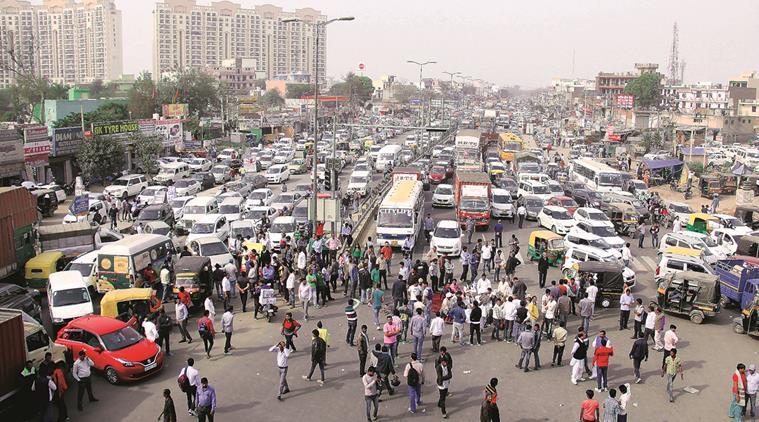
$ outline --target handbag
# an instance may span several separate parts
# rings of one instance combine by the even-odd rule
[[[400,384],[401,383],[398,376],[396,375],[394,375],[390,383],[394,387],[398,387]]]

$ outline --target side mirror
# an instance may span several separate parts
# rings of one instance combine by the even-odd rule
[[[92,349],[94,350],[93,351],[97,352],[98,353],[102,353],[103,351],[104,350],[100,347],[96,347]]]

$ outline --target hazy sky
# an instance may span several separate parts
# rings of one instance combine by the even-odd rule
[[[331,24],[328,30],[328,76],[339,76],[357,68],[357,63],[366,63],[366,76],[375,77],[392,74],[411,81],[418,81],[418,67],[405,62],[410,59],[419,61],[434,60],[439,63],[425,67],[425,76],[444,77],[443,71],[457,71],[501,85],[544,86],[550,84],[552,77],[572,77],[572,55],[575,50],[575,77],[592,78],[599,71],[631,71],[635,62],[656,62],[666,74],[672,35],[672,24],[677,21],[680,33],[680,57],[686,61],[685,79],[689,82],[703,81],[722,82],[744,71],[759,69],[759,26],[755,23],[759,14],[759,0],[508,0],[279,0],[272,3],[287,10],[303,7],[315,7],[330,17],[355,16],[356,21]],[[115,0],[123,13],[125,74],[152,68],[152,20],[153,0]],[[250,7],[261,2],[241,0],[243,6]]]

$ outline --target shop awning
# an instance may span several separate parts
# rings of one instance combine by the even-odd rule
[[[648,169],[653,170],[674,167],[683,165],[683,161],[675,159],[659,160],[649,160],[643,159],[642,164],[646,166]]]

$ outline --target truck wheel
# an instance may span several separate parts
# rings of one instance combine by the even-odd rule
[[[117,373],[115,369],[111,367],[107,367],[105,371],[105,375],[108,382],[113,385],[118,384],[119,380],[118,374]]]
[[[607,308],[609,307],[611,303],[610,299],[604,297],[604,298],[601,299],[601,305],[603,308]]]
[[[734,323],[733,327],[733,331],[737,334],[745,334],[745,331],[741,323]]]
[[[690,321],[696,324],[700,324],[703,323],[705,317],[702,311],[701,311],[695,310],[697,311],[692,311],[690,314]]]
[[[730,299],[725,296],[721,296],[719,302],[720,307],[724,309],[728,308],[731,304],[731,303]]]

